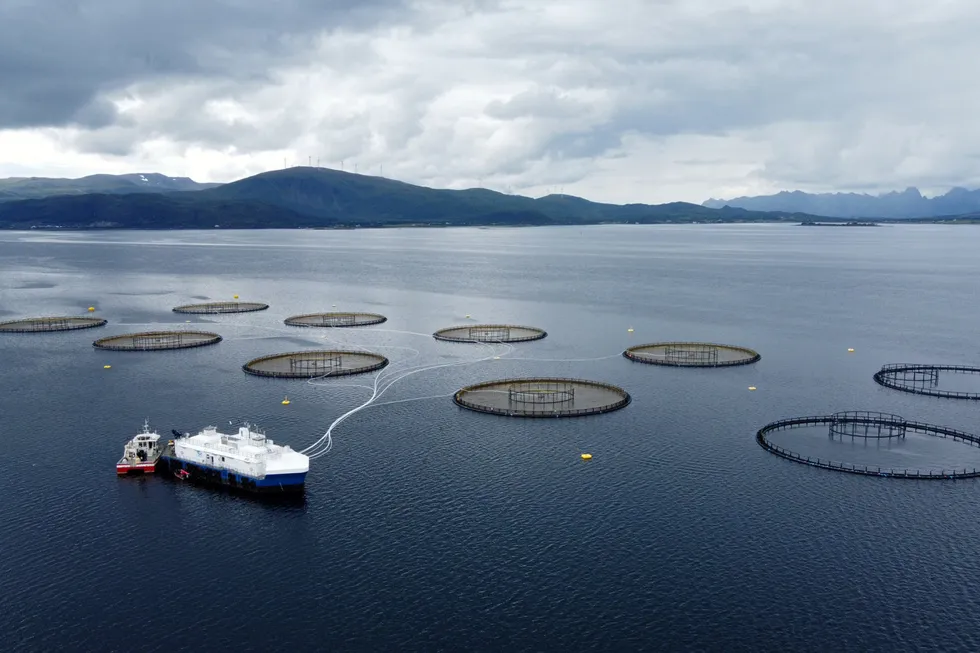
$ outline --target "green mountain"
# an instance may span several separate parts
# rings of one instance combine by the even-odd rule
[[[264,173],[202,192],[201,197],[258,201],[276,204],[305,215],[334,219],[349,224],[395,224],[416,223],[483,224],[494,221],[533,224],[679,220],[684,221],[718,219],[722,213],[695,204],[679,203],[660,205],[620,205],[596,203],[572,196],[552,195],[537,199],[484,189],[438,190],[384,178],[318,168],[298,167]],[[750,217],[752,212],[728,209],[725,215]]]
[[[796,221],[817,217],[798,214],[752,211],[736,208],[712,209],[689,203],[615,205],[592,202],[574,196],[552,195],[537,199],[483,189],[437,190],[388,179],[321,168],[299,167],[263,173],[208,189],[186,192],[123,194],[93,193],[0,203],[0,228],[129,228],[158,229],[193,228],[273,228],[320,227],[324,228],[415,225],[536,225],[624,223],[771,221],[777,220]]]
[[[134,173],[119,175],[100,174],[72,179],[62,178],[20,177],[0,179],[0,202],[33,199],[62,195],[74,195],[96,193],[118,194],[183,191],[192,191],[215,187],[221,184],[199,183],[185,177],[170,177],[155,173]]]
[[[41,199],[0,203],[0,228],[15,229],[48,228],[83,229],[114,228],[131,229],[210,229],[219,227],[240,228],[267,228],[271,226],[310,227],[329,225],[329,221],[298,214],[285,208],[254,201],[207,199],[195,197],[196,192],[170,194],[137,194],[119,195],[99,194],[58,196]]]

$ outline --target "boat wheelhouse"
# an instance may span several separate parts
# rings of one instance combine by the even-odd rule
[[[118,475],[153,473],[163,451],[160,445],[160,435],[151,429],[147,419],[143,426],[143,430],[125,444],[122,458],[117,462],[116,469]]]

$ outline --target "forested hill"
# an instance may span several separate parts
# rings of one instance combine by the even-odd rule
[[[310,167],[299,167],[263,173],[230,183],[196,191],[118,194],[102,193],[66,195],[0,203],[0,227],[9,228],[215,228],[358,227],[412,225],[537,225],[630,223],[771,221],[799,221],[817,216],[779,212],[762,212],[733,208],[713,209],[689,203],[615,205],[593,202],[569,195],[551,195],[537,199],[482,189],[456,190],[433,189],[385,178]]]
[[[64,195],[154,193],[201,190],[221,185],[210,183],[200,183],[185,177],[171,177],[156,173],[134,173],[121,175],[99,174],[76,178],[15,177],[0,179],[0,202],[34,199]]]

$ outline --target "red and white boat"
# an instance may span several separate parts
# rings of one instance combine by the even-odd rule
[[[148,421],[145,421],[141,432],[124,445],[124,455],[116,465],[117,475],[155,473],[157,463],[163,451],[160,445],[160,435],[150,429]]]

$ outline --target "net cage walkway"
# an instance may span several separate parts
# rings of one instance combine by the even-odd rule
[[[631,346],[622,353],[624,357],[633,361],[648,364],[681,367],[725,367],[752,364],[761,359],[760,353],[745,347],[715,343],[695,342],[662,342]]]
[[[896,415],[866,411],[850,411],[821,416],[799,417],[779,420],[766,425],[756,432],[756,441],[761,447],[772,454],[794,462],[814,467],[858,475],[919,480],[942,480],[972,478],[980,477],[980,469],[974,468],[942,469],[917,469],[861,465],[802,455],[774,444],[768,437],[771,433],[815,426],[826,425],[831,437],[893,438],[904,438],[907,432],[914,432],[937,437],[948,438],[980,447],[980,437],[957,429],[920,422],[906,420]]]
[[[171,310],[176,313],[193,314],[214,314],[237,313],[254,312],[268,309],[270,305],[259,302],[250,302],[228,301],[226,302],[210,302],[195,304],[189,304],[175,307]]]
[[[310,351],[290,352],[264,356],[250,360],[242,366],[243,371],[254,376],[277,378],[319,378],[354,375],[375,371],[383,368],[389,364],[389,360],[384,356],[375,353],[360,351],[326,350],[314,350]]]
[[[354,327],[374,325],[383,323],[387,321],[387,317],[376,313],[354,312],[325,312],[291,316],[284,320],[285,325],[300,327]]]
[[[81,316],[54,316],[52,317],[32,317],[0,322],[0,332],[13,333],[32,333],[66,331],[100,327],[108,324],[106,319]]]
[[[510,343],[527,342],[545,338],[548,334],[545,330],[535,327],[519,325],[499,324],[479,324],[444,328],[433,333],[433,337],[438,340],[453,342],[480,343]]]
[[[623,389],[615,385],[594,381],[570,378],[513,378],[490,381],[467,386],[454,393],[453,400],[458,406],[479,412],[516,417],[563,417],[595,415],[609,412],[623,408],[631,402],[631,396]]]
[[[119,351],[145,351],[182,349],[206,346],[216,344],[222,340],[222,336],[215,333],[199,331],[155,331],[124,334],[102,338],[93,342],[93,346],[100,349]]]
[[[938,388],[941,371],[957,374],[969,374],[980,375],[980,367],[952,365],[906,364],[887,364],[875,373],[873,379],[881,386],[909,393],[942,398],[974,400],[980,400],[980,392],[970,392],[943,390]]]

